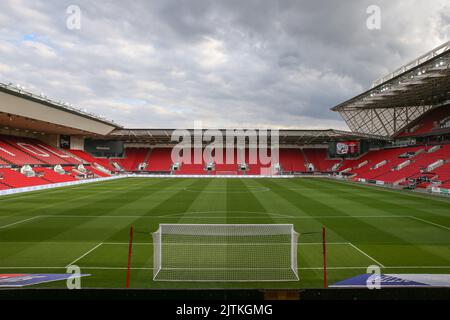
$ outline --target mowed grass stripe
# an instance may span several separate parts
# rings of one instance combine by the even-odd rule
[[[226,200],[226,180],[222,179],[206,179],[205,184],[201,185],[192,186],[188,188],[187,193],[192,193],[191,200],[188,207],[183,208],[182,214],[176,215],[174,216],[180,218],[175,223],[226,223],[226,216],[223,212],[218,214],[214,212],[217,208],[219,208],[225,211],[227,207]],[[194,220],[193,216],[201,216],[202,218]],[[214,219],[205,218],[213,216]],[[169,219],[170,223],[174,220]]]
[[[267,212],[263,205],[260,202],[256,192],[253,192],[254,188],[252,187],[255,185],[254,180],[234,179],[228,181],[228,190],[242,190],[242,193],[237,193],[235,192],[227,194],[227,210],[234,211],[240,210],[254,212],[260,212],[262,217],[264,217],[264,223],[274,223],[273,216],[268,214],[263,214]],[[227,220],[228,223],[240,223],[233,219],[233,214],[227,214],[228,219]],[[265,194],[268,192],[260,192]],[[261,222],[254,222],[257,223],[263,223]]]

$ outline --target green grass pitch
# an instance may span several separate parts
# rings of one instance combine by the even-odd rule
[[[129,228],[131,224],[136,228],[130,287],[141,288],[317,288],[322,286],[322,253],[320,232],[323,225],[327,228],[328,276],[330,284],[365,272],[368,265],[379,264],[385,273],[450,273],[450,203],[448,199],[353,184],[327,179],[302,178],[296,179],[203,179],[127,178],[4,197],[0,197],[0,273],[65,273],[66,265],[75,264],[81,267],[82,272],[92,274],[81,281],[84,288],[121,288],[125,286]],[[193,282],[152,282],[152,239],[150,234],[158,228],[159,223],[251,223],[256,224],[293,223],[299,233],[298,262],[300,282],[201,283]],[[40,285],[44,287],[65,287],[64,281]]]

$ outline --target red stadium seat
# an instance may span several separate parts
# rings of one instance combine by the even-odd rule
[[[398,137],[411,136],[416,136],[425,134],[430,133],[439,133],[439,131],[446,129],[439,126],[441,121],[449,118],[449,114],[448,107],[444,106],[433,110],[426,114],[413,124],[407,129],[398,135]]]
[[[50,183],[50,182],[41,178],[37,177],[27,177],[19,172],[11,169],[0,169],[0,172],[4,178],[0,181],[14,188],[17,188],[33,186],[42,185]]]
[[[115,171],[115,169],[111,164],[108,159],[102,158],[96,158],[86,152],[82,150],[77,150],[71,149],[70,152],[71,153],[77,157],[91,164],[97,164],[110,171]]]
[[[328,159],[328,149],[322,148],[304,148],[303,150],[306,160],[314,165],[315,171],[331,171],[332,168],[335,164],[340,162],[340,160],[332,160]]]
[[[125,150],[125,154],[124,158],[116,158],[110,159],[113,161],[118,163],[124,170],[129,171],[134,171],[138,170],[138,166],[142,163],[144,163],[147,161],[151,149],[147,148],[126,148]]]
[[[147,171],[170,171],[172,163],[171,154],[172,149],[170,148],[155,148],[154,150],[153,148],[148,159],[147,166]]]
[[[279,152],[280,162],[281,165],[284,171],[292,171],[303,172],[307,171],[305,158],[301,150],[302,149],[285,149],[281,148]]]

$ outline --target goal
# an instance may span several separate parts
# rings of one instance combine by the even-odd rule
[[[299,281],[297,266],[297,245],[298,235],[292,224],[160,224],[158,230],[153,233],[153,281],[160,281],[256,281]]]

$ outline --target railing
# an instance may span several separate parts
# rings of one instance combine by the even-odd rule
[[[432,59],[438,55],[450,49],[450,41],[435,48],[421,56],[410,62],[397,69],[391,73],[372,82],[372,88],[373,88],[400,75]]]

